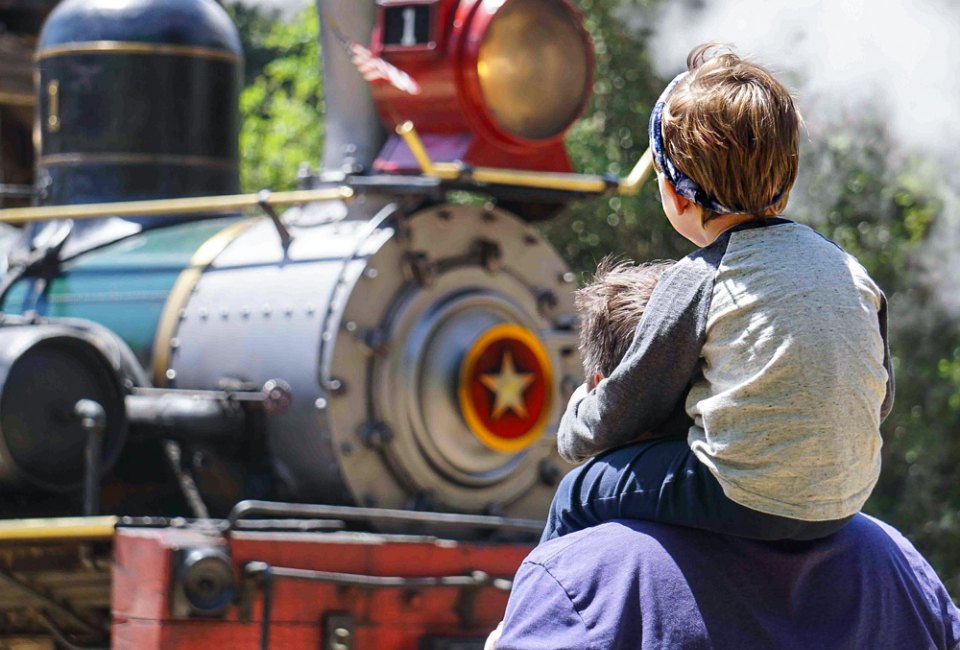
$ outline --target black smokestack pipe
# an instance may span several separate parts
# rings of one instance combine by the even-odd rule
[[[334,176],[347,172],[364,172],[369,170],[385,140],[385,135],[371,95],[368,82],[364,80],[352,62],[334,30],[347,37],[367,46],[376,18],[375,0],[317,0],[318,15],[320,20],[322,57],[324,72],[326,134],[322,170],[324,176]]]

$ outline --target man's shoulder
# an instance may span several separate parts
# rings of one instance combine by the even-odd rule
[[[761,649],[770,645],[771,634],[783,648],[810,648],[829,639],[835,648],[900,648],[920,639],[921,647],[954,649],[960,639],[960,614],[929,564],[896,529],[870,517],[859,514],[838,533],[822,540],[765,542],[725,536],[688,528],[636,521],[613,521],[550,541],[534,549],[523,564],[511,601],[515,618],[531,603],[549,602],[549,611],[565,614],[563,634],[574,628],[601,647],[637,649],[639,639],[654,648],[740,647]],[[883,629],[876,627],[878,617],[887,622]]]
[[[526,558],[525,563],[542,566],[562,584],[583,586],[585,581],[606,581],[613,575],[640,575],[660,565],[679,549],[689,548],[695,552],[710,534],[695,529],[636,520],[614,520],[551,540],[535,548]]]

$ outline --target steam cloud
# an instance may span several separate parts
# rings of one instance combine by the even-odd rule
[[[683,69],[687,52],[698,43],[714,39],[735,44],[739,51],[783,74],[793,86],[799,86],[801,108],[813,131],[821,121],[836,117],[838,111],[854,115],[868,106],[887,114],[887,122],[903,145],[933,153],[956,155],[956,146],[960,141],[960,50],[955,45],[960,32],[960,4],[947,0],[714,0],[707,2],[686,0],[662,3],[652,42],[657,70],[666,77]]]

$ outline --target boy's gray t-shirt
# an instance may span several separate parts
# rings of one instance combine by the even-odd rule
[[[557,438],[562,456],[578,461],[657,429],[686,394],[686,409],[694,422],[687,435],[691,449],[718,479],[727,497],[744,506],[768,514],[809,521],[836,520],[856,513],[867,499],[879,475],[881,438],[878,427],[892,405],[893,379],[886,337],[886,304],[884,296],[857,260],[809,228],[783,219],[751,221],[724,232],[715,242],[680,261],[663,275],[648,304],[632,344],[618,368],[584,399],[570,401]]]

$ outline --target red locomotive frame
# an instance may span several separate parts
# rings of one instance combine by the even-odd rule
[[[352,648],[388,648],[400,650],[480,650],[487,635],[503,616],[512,576],[530,549],[530,544],[461,542],[425,535],[398,535],[352,532],[314,532],[223,530],[201,526],[180,528],[120,527],[115,532],[112,605],[112,647],[119,649],[158,650],[209,648],[219,644],[234,648],[322,648],[326,650],[348,650]],[[184,572],[184,554],[201,548],[228,558],[237,588],[231,601],[216,617],[206,618],[192,609],[182,584],[192,578]],[[440,524],[456,520],[459,515],[437,515]],[[492,527],[504,524],[494,518],[488,518]],[[469,524],[486,518],[468,517]],[[303,511],[311,506],[289,506]],[[415,513],[423,520],[431,515]]]

